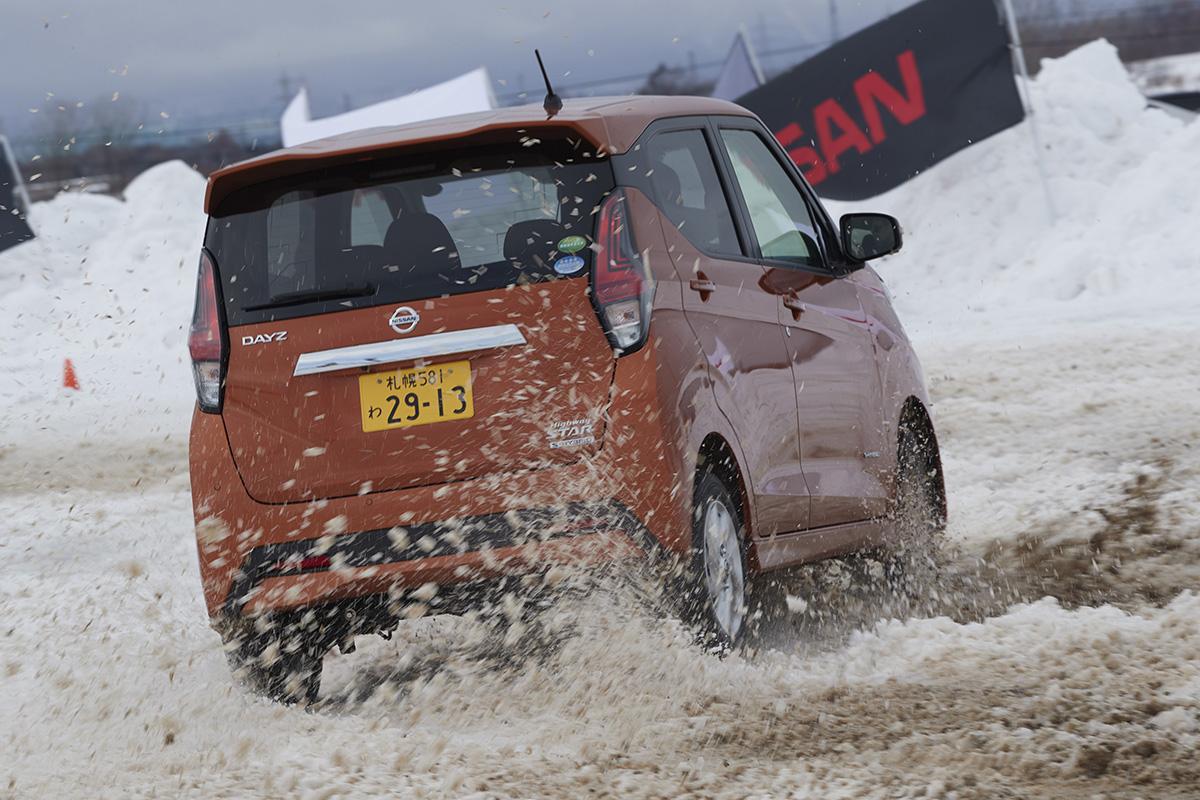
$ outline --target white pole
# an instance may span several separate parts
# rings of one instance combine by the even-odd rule
[[[741,38],[757,81],[760,86],[766,82],[765,76],[753,47],[745,25],[741,24],[739,27],[739,35]]]
[[[1056,222],[1058,216],[1044,161],[1044,152],[1041,145],[1040,136],[1029,87],[1030,78],[1013,7],[1012,0],[1002,0],[1013,54],[1021,79],[1021,95],[1028,119],[1035,152],[1035,161],[1044,192],[1046,204],[1051,223]]]

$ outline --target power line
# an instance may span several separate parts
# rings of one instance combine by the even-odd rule
[[[606,78],[579,81],[560,85],[556,85],[556,90],[561,89],[567,91],[635,81],[644,81],[657,65],[639,72]],[[787,55],[805,51],[814,52],[827,48],[832,42],[812,43],[759,51],[758,56],[772,56]],[[698,70],[707,69],[722,66],[724,62],[724,58],[720,59],[698,62],[691,66]],[[498,95],[504,99],[518,99],[527,92],[513,91]]]
[[[1042,16],[1032,17],[1018,15],[1018,24],[1026,30],[1050,23],[1059,28],[1088,27],[1093,31],[1106,25],[1125,22],[1131,14],[1123,12],[1094,17],[1084,21],[1074,20],[1065,15],[1057,17]],[[609,85],[644,80],[655,67],[636,73],[564,84],[560,88],[566,91],[594,88]],[[1112,33],[1111,38],[1121,41],[1147,41],[1176,39],[1182,36],[1200,33],[1200,28],[1174,28],[1168,31],[1124,34]],[[801,53],[815,53],[832,46],[837,40],[760,50],[759,56],[771,57]],[[1081,34],[1073,38],[1068,36],[1052,39],[1026,38],[1026,46],[1057,46],[1082,43],[1096,38],[1095,34]],[[1195,7],[1180,9],[1178,5],[1164,4],[1156,7],[1168,12],[1160,16],[1175,18],[1191,15],[1200,9],[1200,2]],[[696,62],[694,69],[709,69],[723,65],[724,59]],[[525,92],[514,91],[500,94],[501,98],[507,100],[520,99]],[[1140,8],[1137,16],[1143,16]]]
[[[1200,33],[1194,23],[1200,2],[1184,6],[1169,2],[1159,2],[1131,11],[1119,11],[1082,19],[1065,14],[1057,15],[1018,16],[1018,23],[1026,33],[1026,45],[1030,47],[1063,47],[1090,41],[1107,26],[1127,25],[1131,17],[1136,15],[1140,22],[1161,25],[1165,30],[1125,34],[1114,32],[1107,34],[1118,43],[1175,40]],[[193,118],[187,127],[132,132],[129,139],[146,143],[175,143],[197,139],[224,130],[238,138],[267,138],[277,133],[278,121],[273,118],[243,119],[217,115]],[[637,72],[562,84],[559,88],[566,92],[577,92],[606,86],[644,82],[658,65]],[[823,50],[835,43],[834,39],[775,48],[767,47],[767,36],[759,35],[763,46],[757,55],[767,58],[800,55],[806,57]],[[27,135],[12,138],[12,143],[23,147],[53,145],[46,136]],[[689,63],[688,67],[694,71],[716,69],[724,63],[724,58]],[[502,101],[522,100],[527,94],[518,82],[518,89],[497,94]],[[293,78],[284,72],[280,78],[281,97],[290,100]],[[78,144],[99,142],[101,134],[77,133]],[[1172,27],[1168,23],[1185,21],[1192,24]],[[1084,29],[1088,31],[1071,36],[1071,29]],[[1052,34],[1038,39],[1037,32]]]

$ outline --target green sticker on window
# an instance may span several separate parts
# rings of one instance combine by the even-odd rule
[[[572,254],[584,249],[587,245],[587,241],[583,236],[577,235],[573,235],[562,238],[558,243],[557,248],[560,253]]]

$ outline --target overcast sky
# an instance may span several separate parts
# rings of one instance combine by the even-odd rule
[[[340,112],[347,100],[355,107],[410,91],[483,65],[489,68],[499,96],[523,86],[535,91],[538,78],[531,48],[540,46],[556,81],[565,84],[647,72],[660,62],[686,64],[690,53],[700,62],[723,58],[740,23],[746,25],[757,48],[777,49],[827,41],[830,35],[829,0],[693,0],[609,0],[582,2],[519,2],[515,0],[285,0],[0,0],[0,49],[5,67],[0,70],[0,129],[15,135],[26,133],[35,117],[29,109],[67,102],[111,102],[114,93],[156,119],[165,112],[175,125],[203,125],[244,116],[275,117],[282,106],[280,79],[284,73],[307,82],[315,115]],[[838,22],[844,34],[908,4],[909,0],[837,0]]]

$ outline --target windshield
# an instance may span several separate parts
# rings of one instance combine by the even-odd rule
[[[586,275],[589,264],[594,211],[614,183],[607,161],[577,155],[566,142],[556,146],[479,151],[329,168],[310,175],[251,187],[231,196],[211,218],[205,241],[220,273],[229,325],[239,325],[344,309],[501,288],[505,286]]]

